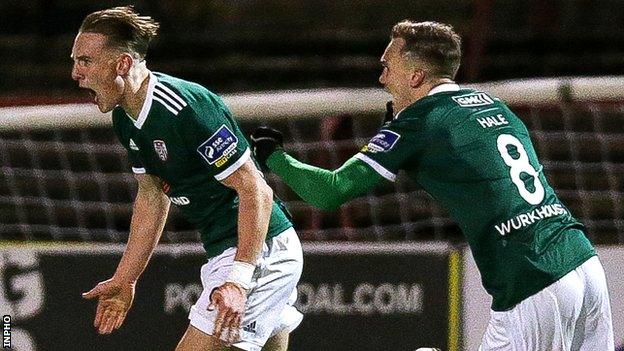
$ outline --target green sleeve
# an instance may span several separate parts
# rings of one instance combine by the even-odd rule
[[[327,210],[333,210],[349,200],[363,194],[370,188],[379,183],[383,178],[367,164],[353,157],[348,160],[338,169],[331,171],[306,164],[299,161],[287,154],[284,150],[279,149],[267,159],[267,165],[276,174],[305,201],[319,208]]]

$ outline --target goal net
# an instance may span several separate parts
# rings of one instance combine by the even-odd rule
[[[110,125],[110,115],[101,115],[95,106],[81,104],[0,108],[0,240],[55,240],[119,242],[126,241],[136,186],[124,149],[117,143]],[[603,77],[599,78],[566,78],[512,81],[474,85],[506,100],[528,126],[549,180],[562,200],[587,227],[590,238],[596,243],[623,243],[624,139],[624,77]],[[368,141],[378,128],[389,96],[380,89],[330,89],[229,95],[224,97],[247,134],[260,124],[270,124],[285,132],[286,149],[302,161],[328,168],[338,167]],[[280,197],[285,200],[294,217],[294,223],[304,240],[369,240],[380,241],[403,240],[462,240],[458,228],[424,191],[400,174],[396,183],[388,183],[332,212],[320,211],[304,203],[275,176],[270,174],[267,179]],[[174,208],[170,216],[162,240],[168,242],[197,241],[199,236]]]

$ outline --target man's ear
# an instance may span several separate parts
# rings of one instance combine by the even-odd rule
[[[127,75],[132,66],[134,62],[133,58],[130,54],[126,53],[122,53],[124,54],[121,54],[120,60],[118,61],[116,69],[117,69],[117,73],[118,75],[123,77]]]
[[[411,88],[417,88],[421,86],[424,82],[426,77],[426,74],[424,70],[420,69],[415,69],[412,74],[409,83]]]

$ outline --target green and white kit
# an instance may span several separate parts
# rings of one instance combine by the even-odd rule
[[[273,153],[267,161],[268,166],[305,200],[324,208],[334,208],[351,198],[358,196],[384,179],[393,182],[401,169],[447,210],[465,234],[481,274],[484,287],[493,297],[492,309],[496,311],[506,310],[551,284],[596,254],[583,231],[583,227],[560,201],[546,180],[526,128],[522,122],[502,101],[483,92],[460,88],[455,84],[444,84],[433,89],[430,94],[399,112],[392,121],[386,122],[362,150],[338,169],[331,172],[300,163],[281,150]]]
[[[136,121],[130,118],[122,108],[118,107],[113,110],[113,121],[114,129],[122,145],[127,149],[134,173],[146,173],[158,176],[162,181],[162,189],[188,220],[199,230],[204,248],[210,258],[237,244],[238,197],[235,191],[219,183],[250,159],[250,150],[247,142],[229,110],[220,98],[200,85],[159,73],[151,73],[145,103]],[[292,225],[281,203],[277,199],[273,205],[267,239],[282,233]]]

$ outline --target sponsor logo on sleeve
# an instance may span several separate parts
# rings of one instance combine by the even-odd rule
[[[168,154],[166,146],[164,141],[160,140],[154,140],[153,143],[155,151],[161,161],[166,161],[168,157]]]
[[[480,92],[481,93],[474,93],[458,96],[452,97],[453,100],[459,105],[463,107],[476,107],[490,105],[494,103],[493,99],[484,93]]]
[[[224,165],[231,157],[237,153],[238,138],[234,134],[226,125],[222,125],[215,133],[197,148],[197,151],[209,165],[214,165],[218,168]]]
[[[386,152],[392,149],[400,138],[399,134],[389,130],[382,130],[371,139],[367,145],[362,148],[362,152],[370,152],[374,153],[381,152]]]

